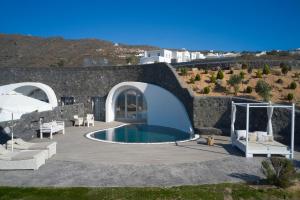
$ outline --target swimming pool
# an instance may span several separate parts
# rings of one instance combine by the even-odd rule
[[[101,141],[115,143],[138,144],[161,143],[178,142],[183,141],[190,140],[194,138],[193,134],[188,133],[175,129],[166,127],[149,125],[145,124],[130,124],[114,128],[98,131],[87,134],[87,137],[91,139]]]

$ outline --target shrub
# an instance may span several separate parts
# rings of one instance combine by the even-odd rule
[[[247,71],[250,75],[253,71],[253,67],[248,67]]]
[[[186,76],[187,74],[187,68],[180,68],[180,73],[182,76]]]
[[[292,93],[288,93],[287,98],[288,101],[292,101],[294,99],[294,95]]]
[[[245,72],[241,71],[240,74],[241,79],[244,79],[245,75]]]
[[[189,80],[190,85],[191,84],[194,84],[195,82],[195,80],[192,76]]]
[[[265,101],[269,101],[269,100],[271,96],[271,92],[272,88],[268,83],[263,80],[259,80],[256,85],[255,90],[263,99]]]
[[[210,87],[204,87],[203,92],[205,94],[209,94],[210,92]]]
[[[228,84],[232,86],[234,89],[235,94],[236,96],[239,90],[239,84],[240,84],[242,80],[240,76],[241,75],[231,75],[229,81],[228,79]]]
[[[259,68],[256,72],[256,77],[258,78],[262,78],[262,72]]]
[[[222,70],[219,70],[217,74],[217,79],[223,79],[224,78],[224,74]]]
[[[196,81],[200,81],[201,79],[200,75],[198,74],[197,73],[194,80]]]
[[[290,89],[296,89],[297,87],[297,85],[295,81],[291,82],[291,84],[289,86]]]
[[[216,83],[216,78],[214,74],[212,74],[210,78],[210,82],[212,83]]]
[[[246,93],[252,93],[253,89],[251,86],[247,86],[246,91]]]
[[[235,71],[231,70],[230,69],[229,74],[233,74],[234,72]]]
[[[268,183],[277,186],[284,188],[288,187],[292,185],[292,181],[296,174],[296,172],[293,163],[289,160],[285,158],[273,157],[269,160],[266,160],[262,161],[262,171],[265,176]]]
[[[296,79],[300,78],[300,73],[298,72],[297,71],[294,75],[294,78],[298,78]]]
[[[283,80],[279,78],[276,82],[276,83],[281,84],[283,84]]]
[[[208,70],[206,68],[204,71],[204,74],[208,74]]]
[[[242,65],[242,69],[247,69],[248,68],[247,64],[243,63]]]
[[[270,74],[270,70],[271,72],[269,65],[266,64],[263,69],[263,74],[267,75]]]
[[[290,69],[285,63],[280,63],[281,72],[285,75],[287,74]]]

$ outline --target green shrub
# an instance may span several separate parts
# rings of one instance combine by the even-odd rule
[[[288,93],[287,98],[288,101],[292,101],[294,99],[294,95],[292,93]]]
[[[243,63],[242,65],[242,69],[247,69],[248,68],[247,64]]]
[[[235,95],[237,95],[237,94],[239,90],[239,84],[240,84],[242,80],[240,76],[241,75],[231,75],[228,81],[228,84],[234,88]]]
[[[293,163],[289,160],[285,158],[273,157],[269,160],[266,160],[262,161],[262,171],[265,176],[268,183],[277,186],[284,188],[288,187],[292,185],[292,181],[295,177],[296,173]]]
[[[195,80],[192,76],[189,80],[190,85],[191,84],[194,84],[195,82]]]
[[[204,74],[208,74],[208,70],[206,68],[204,71]]]
[[[289,86],[290,89],[296,89],[297,87],[297,85],[295,81],[291,82],[291,84]]]
[[[223,79],[224,78],[224,74],[222,70],[219,70],[217,74],[217,79]]]
[[[255,90],[263,99],[265,101],[269,101],[271,97],[271,92],[272,88],[268,83],[263,80],[259,80],[256,85]]]
[[[187,74],[187,68],[180,68],[180,73],[182,76],[186,76]]]
[[[263,68],[263,74],[267,75],[270,74],[271,71],[269,65],[266,64]]]
[[[201,79],[200,75],[198,74],[197,73],[194,80],[196,81],[200,81]]]
[[[276,82],[276,83],[281,84],[283,84],[283,80],[279,78]]]
[[[241,71],[240,70],[240,75],[241,79],[244,79],[245,77],[245,72]]]
[[[256,72],[256,77],[258,78],[262,78],[262,72],[259,68]]]
[[[289,67],[284,63],[280,63],[281,72],[285,75],[289,72],[288,71],[292,70],[289,68],[291,67]]]
[[[246,91],[246,93],[252,93],[253,89],[251,86],[247,86]]]
[[[210,87],[204,87],[203,90],[204,95],[205,94],[209,94],[210,92]]]
[[[230,69],[229,74],[233,74],[234,72],[235,71],[231,70]]]
[[[215,73],[213,73],[210,78],[210,82],[212,83],[216,83],[216,78],[214,74]]]

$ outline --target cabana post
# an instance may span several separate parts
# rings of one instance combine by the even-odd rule
[[[237,147],[244,152],[246,157],[253,157],[253,155],[261,154],[266,155],[269,157],[272,155],[283,155],[288,158],[293,159],[294,145],[294,137],[295,115],[295,105],[283,105],[268,103],[234,103],[232,100],[231,119],[231,137],[232,145]],[[287,109],[291,111],[291,143],[289,147],[281,143],[274,140],[272,123],[272,119],[274,108]],[[250,119],[249,117],[250,109],[254,109],[257,108],[266,108],[267,114],[267,131],[257,131],[249,130]],[[246,108],[246,130],[235,130],[236,110],[238,105],[239,106]]]

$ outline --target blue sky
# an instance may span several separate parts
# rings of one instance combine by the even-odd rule
[[[185,48],[195,50],[213,49],[218,50],[263,50],[300,48],[300,0],[220,0],[206,1],[186,0],[182,1],[156,0],[143,1],[129,0],[120,1],[116,0],[84,0],[72,0],[68,1],[58,0],[0,0],[0,33],[10,33],[27,34],[46,37],[53,36],[60,36],[71,39],[86,38],[96,38],[130,44],[147,44],[167,48]]]

